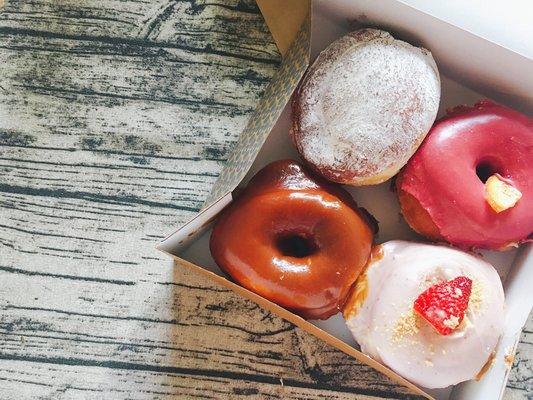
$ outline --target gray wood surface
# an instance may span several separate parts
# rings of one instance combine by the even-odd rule
[[[411,398],[407,390],[266,311],[184,269],[177,269],[153,248],[156,242],[199,210],[247,118],[281,60],[254,1],[118,0],[8,0],[0,14],[0,336],[0,399],[64,399],[239,398],[243,397],[313,399]],[[506,393],[507,400],[532,397],[533,322],[531,318],[522,339]]]

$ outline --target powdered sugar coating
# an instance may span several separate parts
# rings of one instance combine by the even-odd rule
[[[305,76],[294,98],[292,136],[301,155],[309,164],[330,180],[353,184],[377,184],[393,176],[408,160],[427,134],[437,114],[440,96],[440,80],[436,65],[430,53],[426,50],[395,39],[387,32],[374,29],[363,29],[351,33],[334,42],[320,54]]]

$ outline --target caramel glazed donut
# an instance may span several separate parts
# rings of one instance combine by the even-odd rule
[[[436,123],[419,149],[399,175],[396,185],[403,216],[415,231],[433,240],[446,241],[464,249],[479,248],[502,250],[528,240],[533,230],[533,119],[510,109],[485,100],[472,107],[461,106],[450,111],[447,116]]]
[[[434,121],[438,111],[440,96],[440,80],[437,67],[429,51],[395,39],[387,32],[375,29],[361,29],[338,39],[321,52],[306,74],[293,97],[291,135],[294,143],[301,156],[312,169],[334,182],[355,185],[368,185],[381,183],[396,174],[418,148]]]
[[[223,213],[217,221],[211,235],[210,246],[211,253],[218,266],[242,286],[281,306],[307,319],[325,319],[340,311],[352,286],[369,257],[373,235],[364,215],[347,192],[315,176],[295,161],[283,160],[270,164],[257,173],[239,196]]]
[[[442,388],[468,380],[481,377],[491,364],[494,350],[503,331],[504,317],[504,294],[500,278],[492,266],[479,258],[450,247],[401,241],[391,241],[375,247],[365,272],[361,274],[345,307],[344,314],[348,327],[364,353],[384,364],[402,376],[416,384],[428,388]],[[447,328],[449,332],[439,332],[415,310],[415,303],[426,293],[426,306],[434,299],[425,291],[461,276],[472,283],[462,320],[454,319],[444,320],[441,328]],[[461,295],[466,295],[462,289],[456,288],[438,301],[445,303]],[[438,318],[441,312],[446,312],[447,308],[443,307],[428,315]]]

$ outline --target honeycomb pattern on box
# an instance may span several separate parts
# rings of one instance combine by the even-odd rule
[[[255,159],[257,154],[265,141],[303,75],[309,64],[310,36],[310,16],[308,15],[295,39],[286,54],[279,69],[267,87],[256,108],[239,138],[222,171],[204,205],[204,209],[235,188],[244,177]]]

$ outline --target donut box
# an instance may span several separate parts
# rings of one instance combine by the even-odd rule
[[[441,95],[439,118],[447,108],[462,104],[473,104],[480,99],[489,98],[528,114],[533,111],[533,83],[530,72],[533,68],[533,60],[517,51],[516,43],[507,47],[462,29],[465,25],[457,15],[455,26],[450,15],[440,12],[441,19],[424,11],[424,2],[387,0],[349,1],[263,0],[258,3],[283,57],[283,62],[242,133],[205,206],[199,214],[159,244],[158,249],[170,255],[179,266],[193,269],[314,335],[359,361],[372,367],[418,394],[430,399],[498,399],[502,396],[510,368],[508,360],[513,355],[521,332],[533,305],[533,294],[530,289],[533,273],[533,252],[529,243],[507,252],[480,251],[484,259],[494,265],[503,283],[505,294],[505,328],[493,358],[492,365],[479,381],[471,380],[448,388],[431,390],[416,386],[384,365],[362,353],[339,313],[325,320],[306,320],[228,279],[212,258],[209,249],[209,240],[214,222],[253,176],[267,164],[280,159],[299,159],[288,133],[291,122],[290,98],[307,68],[320,52],[336,39],[361,26],[379,27],[410,43],[430,49],[441,73]],[[369,211],[379,222],[379,232],[373,242],[381,243],[393,240],[426,241],[411,229],[401,217],[398,201],[388,181],[375,186],[345,187],[359,205]],[[443,164],[441,172],[446,173],[447,166]]]

